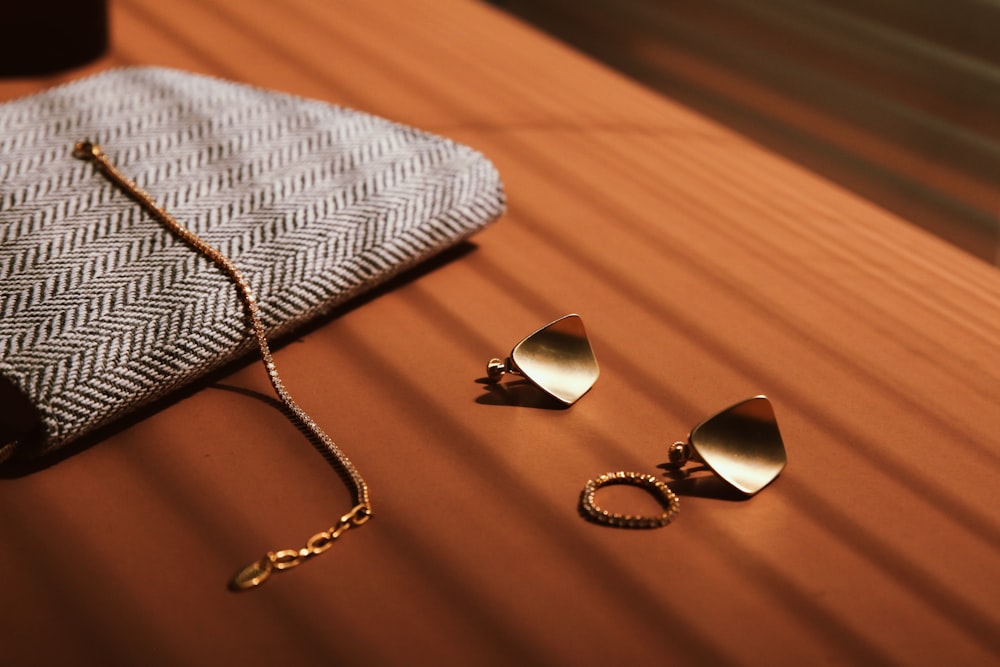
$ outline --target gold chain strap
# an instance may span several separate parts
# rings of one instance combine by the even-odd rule
[[[231,260],[179,222],[155,203],[150,195],[118,170],[95,143],[84,141],[75,145],[73,154],[76,158],[92,162],[100,173],[138,202],[156,220],[178,237],[220,267],[234,282],[246,309],[250,324],[272,387],[285,408],[287,417],[301,430],[323,446],[336,462],[350,487],[355,506],[346,514],[341,517],[336,525],[309,538],[304,548],[268,552],[265,556],[241,569],[229,582],[232,590],[247,590],[262,584],[273,572],[292,568],[330,548],[335,540],[352,526],[362,525],[370,519],[372,514],[367,485],[350,460],[321,428],[292,398],[278,374],[269,346],[256,298],[247,279]]]

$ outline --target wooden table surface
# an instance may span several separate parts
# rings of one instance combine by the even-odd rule
[[[86,449],[39,470],[6,469],[0,483],[0,660],[9,665],[517,664],[986,665],[1000,661],[1000,272],[724,128],[619,76],[485,4],[471,1],[112,0],[110,51],[94,64],[55,77],[0,80],[0,98],[8,99],[114,66],[158,63],[355,107],[466,142],[494,160],[505,182],[510,210],[466,247],[281,345],[275,356],[291,392],[346,451],[371,485],[375,516],[327,553],[247,594],[230,593],[225,583],[236,568],[270,549],[294,547],[341,514],[350,499],[336,475],[268,402],[267,378],[254,360],[118,427]],[[610,470],[633,470],[662,476],[667,446],[718,409],[760,392],[771,396],[786,444],[789,464],[775,483],[748,501],[681,485],[681,513],[669,527],[645,531],[609,529],[582,520],[576,505],[585,480]],[[485,362],[540,325],[570,311],[583,315],[603,372],[592,392],[566,411],[540,408],[529,391],[491,392],[481,383]],[[648,511],[651,500],[635,489],[608,489],[603,502],[621,511]]]

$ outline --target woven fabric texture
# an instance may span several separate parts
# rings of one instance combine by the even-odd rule
[[[38,413],[41,432],[25,453],[40,454],[68,443],[246,353],[251,345],[242,304],[231,281],[212,263],[174,237],[86,163],[72,158],[73,143],[86,138],[100,143],[113,162],[171,214],[234,261],[252,282],[268,332],[277,336],[474,233],[503,213],[503,187],[494,166],[479,153],[452,141],[353,110],[224,81],[162,68],[127,68],[108,72],[0,106],[0,375],[27,397]],[[9,456],[17,443],[8,443],[0,458]]]

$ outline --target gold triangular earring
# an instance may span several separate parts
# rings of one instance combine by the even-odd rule
[[[492,384],[498,383],[505,373],[520,375],[546,393],[567,406],[576,402],[593,386],[599,375],[599,368],[581,318],[578,314],[568,314],[548,324],[534,332],[515,345],[506,361],[498,358],[491,359],[487,366],[487,379]]]
[[[767,396],[759,395],[740,402],[716,414],[692,429],[687,442],[677,442],[670,446],[668,467],[679,469],[689,461],[700,461],[734,488],[748,496],[754,495],[775,479],[785,467],[787,459],[783,442],[771,404]]]

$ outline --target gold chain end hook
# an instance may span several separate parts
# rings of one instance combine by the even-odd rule
[[[91,161],[99,158],[102,154],[100,146],[94,142],[88,141],[82,141],[76,143],[73,150],[73,156],[78,159]]]

